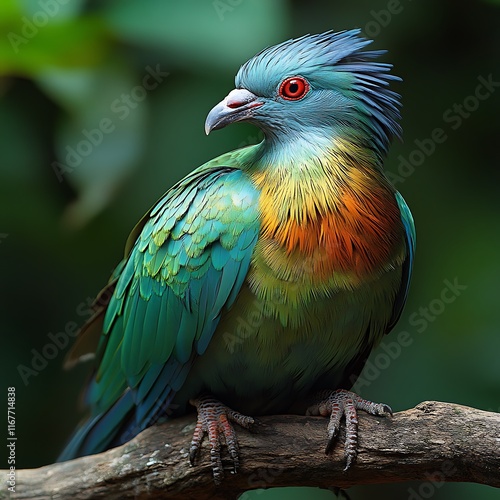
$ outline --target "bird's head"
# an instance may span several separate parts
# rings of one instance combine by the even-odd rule
[[[336,33],[330,32],[293,39],[263,50],[243,65],[237,74],[235,80],[236,88],[229,93],[226,98],[211,110],[206,120],[205,129],[207,133],[237,121],[247,121],[260,127],[268,138],[276,138],[282,142],[293,141],[298,138],[308,140],[312,137],[341,135],[361,141],[381,155],[385,154],[392,137],[400,135],[399,95],[388,88],[389,81],[400,79],[389,73],[392,65],[374,61],[386,51],[363,50],[372,41],[360,37],[360,29]]]

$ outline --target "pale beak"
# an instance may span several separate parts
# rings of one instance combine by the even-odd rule
[[[208,114],[205,124],[205,131],[207,135],[213,130],[220,129],[231,123],[246,120],[252,117],[254,108],[262,106],[264,103],[258,100],[257,96],[245,89],[233,89],[225,99],[214,107]]]

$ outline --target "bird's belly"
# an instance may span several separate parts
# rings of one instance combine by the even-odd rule
[[[368,345],[377,343],[382,335],[391,309],[391,286],[386,283],[398,279],[398,272],[392,271],[381,279],[383,286],[360,286],[354,291],[339,291],[333,296],[322,296],[285,315],[287,304],[273,304],[256,296],[248,286],[244,286],[235,304],[223,317],[206,352],[196,360],[186,382],[185,391],[186,397],[194,397],[201,391],[209,392],[231,407],[244,413],[254,415],[285,412],[319,388],[337,388],[346,374],[345,370],[349,363]],[[384,304],[386,310],[380,310],[380,304]]]

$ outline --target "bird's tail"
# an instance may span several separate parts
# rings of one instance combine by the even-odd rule
[[[131,392],[126,392],[108,411],[98,415],[90,417],[80,425],[72,436],[60,455],[56,461],[60,462],[73,459],[79,457],[99,453],[108,449],[124,443],[131,439],[141,431],[137,426],[132,423],[136,421],[133,417],[135,404]]]
[[[126,390],[120,398],[105,412],[91,416],[80,425],[74,433],[58,458],[59,462],[73,459],[79,457],[99,453],[114,447],[119,446],[129,441],[149,426],[169,419],[171,415],[184,413],[186,404],[180,405],[172,404],[172,400],[176,393],[168,384],[159,384],[160,390],[149,392],[146,398],[142,400],[141,404],[137,404],[138,394],[131,390]],[[161,373],[169,373],[168,366],[162,367]]]

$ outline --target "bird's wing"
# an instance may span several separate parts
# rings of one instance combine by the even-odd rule
[[[96,311],[94,323],[98,325],[102,322],[102,333],[97,351],[97,371],[87,390],[86,399],[92,410],[91,418],[67,455],[91,453],[111,443],[110,431],[118,429],[135,405],[133,436],[154,421],[184,383],[194,358],[204,353],[216,328],[223,310],[231,307],[246,277],[260,227],[257,190],[242,171],[228,167],[206,167],[197,170],[176,185],[158,202],[133,231],[126,257],[106,289],[112,293],[109,303]],[[99,328],[87,327],[88,336],[93,336]],[[73,359],[82,353],[74,352]],[[98,420],[100,429],[95,429]]]
[[[401,284],[396,296],[391,317],[386,330],[386,334],[390,332],[400,318],[408,293],[414,260],[416,241],[416,236],[415,227],[412,215],[409,208],[400,193],[396,192],[396,197],[405,231],[407,253],[402,268],[402,277]]]

